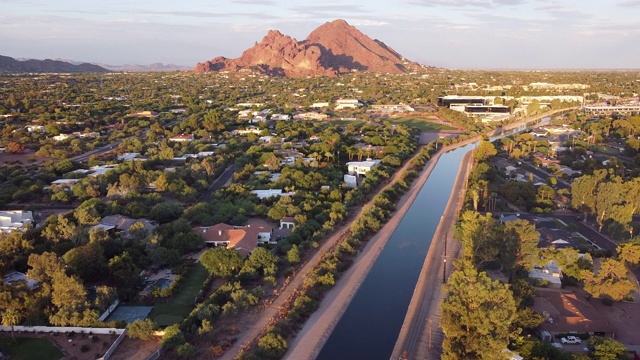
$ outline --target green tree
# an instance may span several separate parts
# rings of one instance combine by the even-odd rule
[[[591,270],[584,270],[581,272],[584,283],[584,290],[596,297],[607,296],[616,301],[622,300],[626,296],[635,288],[634,284],[627,278],[627,268],[623,262],[615,259],[603,259],[596,275]]]
[[[295,264],[300,262],[300,254],[299,249],[297,245],[293,245],[291,249],[287,252],[287,259],[290,264]]]
[[[482,139],[473,153],[475,160],[479,162],[484,161],[493,156],[497,154],[497,151],[494,145],[487,139]]]
[[[509,273],[518,265],[529,272],[533,267],[534,263],[538,257],[538,246],[540,235],[535,229],[534,225],[523,219],[507,222],[504,226],[502,234],[503,236],[502,249],[499,256],[503,265]]]
[[[215,248],[206,250],[200,257],[200,261],[205,268],[213,275],[221,277],[228,277],[240,270],[243,264],[243,261],[236,249],[229,249],[222,247],[217,247]]]
[[[15,342],[14,330],[14,326],[19,325],[22,318],[22,314],[16,309],[12,309],[10,308],[5,310],[2,314],[2,325],[11,327],[11,337]]]
[[[132,298],[137,294],[138,288],[141,282],[140,269],[136,264],[132,255],[128,252],[124,252],[122,255],[116,256],[109,260],[108,266],[110,274],[118,290],[119,296],[124,300],[128,300]]]
[[[148,340],[154,337],[153,336],[154,330],[156,326],[154,322],[149,318],[142,320],[138,319],[131,323],[127,327],[127,336],[130,338],[145,340]]]
[[[72,270],[76,274],[86,281],[95,281],[103,278],[106,272],[107,268],[106,260],[103,254],[103,250],[99,243],[94,242],[79,247],[73,248],[63,255],[63,259]]]
[[[463,359],[483,359],[492,360],[505,349],[513,335],[512,324],[516,317],[517,308],[512,294],[507,285],[492,280],[483,272],[478,272],[469,261],[463,260],[457,263],[458,268],[449,278],[447,284],[442,287],[446,297],[441,306],[442,313],[441,326],[445,335],[442,358],[446,360]]]
[[[626,350],[624,345],[614,339],[595,336],[589,339],[589,345],[594,347],[593,353],[595,360],[622,360],[627,358],[625,355]]]
[[[261,358],[268,359],[278,359],[282,357],[286,351],[288,347],[287,341],[279,334],[273,332],[269,332],[258,340],[258,351]]]

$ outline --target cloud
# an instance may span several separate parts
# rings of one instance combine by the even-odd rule
[[[640,0],[627,0],[623,1],[619,1],[617,4],[618,6],[625,7],[636,7],[640,6]]]
[[[276,5],[276,1],[270,0],[233,0],[232,2],[240,4],[255,5]]]
[[[462,7],[469,7],[492,8],[508,5],[520,5],[528,1],[526,0],[406,0],[407,3],[414,5],[429,7],[433,7],[437,6],[457,8]]]
[[[160,15],[165,15],[182,17],[203,18],[219,18],[242,17],[246,18],[269,19],[277,19],[280,17],[261,12],[234,12],[218,13],[203,11],[193,11],[171,10],[141,10],[138,12],[143,14]]]
[[[370,12],[366,8],[360,5],[351,4],[329,3],[319,4],[299,5],[291,7],[291,10],[301,14],[320,14],[325,15],[328,13],[335,13],[339,14],[344,13],[363,13]]]
[[[364,26],[362,27],[369,26],[380,26],[387,25],[390,23],[389,22],[381,20],[367,19],[350,19],[350,24],[354,26]]]

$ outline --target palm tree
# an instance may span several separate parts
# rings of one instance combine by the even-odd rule
[[[15,309],[9,308],[10,309],[6,309],[2,316],[2,324],[5,326],[11,326],[11,330],[12,340],[15,341],[14,330],[14,326],[19,324],[21,320],[22,317],[19,311]]]

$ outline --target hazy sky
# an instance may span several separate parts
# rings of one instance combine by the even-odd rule
[[[0,55],[31,58],[61,58],[118,65],[127,63],[148,64],[158,62],[192,66],[220,55],[235,58],[262,38],[269,29],[276,29],[299,40],[303,39],[315,28],[325,22],[342,18],[369,36],[381,40],[407,58],[424,64],[450,68],[482,69],[603,68],[640,68],[640,0],[327,0],[208,0],[125,0],[98,1],[88,0],[0,0]]]

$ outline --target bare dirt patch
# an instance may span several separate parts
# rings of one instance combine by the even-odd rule
[[[148,340],[130,339],[132,338],[125,337],[125,338],[114,353],[110,358],[112,360],[141,360],[146,359],[161,347],[158,339]]]

